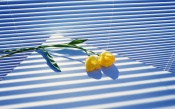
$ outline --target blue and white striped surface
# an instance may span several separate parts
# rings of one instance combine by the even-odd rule
[[[36,46],[41,44],[54,33],[60,33],[66,37],[73,38],[86,38],[90,40],[87,43],[87,44],[111,51],[112,52],[146,63],[146,64],[155,66],[158,68],[169,71],[174,72],[174,61],[175,39],[174,34],[175,30],[174,25],[175,27],[175,3],[173,0],[163,1],[151,1],[147,0],[139,1],[127,1],[105,0],[83,0],[85,1],[77,0],[16,0],[0,0],[0,45],[1,50],[8,49],[23,47],[27,47]],[[23,60],[31,53],[21,53],[8,58],[0,59],[0,77],[4,76],[8,73]]]
[[[26,109],[40,109],[77,108],[83,109],[88,108],[96,109],[103,108],[120,108],[124,109],[157,108],[174,109],[175,97],[174,74],[167,71],[175,72],[175,44],[174,39],[175,27],[175,1],[171,0],[146,0],[138,1],[97,0],[11,0],[0,0],[0,50],[10,49],[22,47],[31,47],[43,44],[63,43],[75,38],[84,38],[89,39],[83,46],[100,53],[103,50],[108,50],[115,54],[117,60],[115,64],[119,71],[119,77],[117,78],[116,72],[110,73],[104,73],[86,74],[83,62],[87,56],[79,51],[75,51],[50,49],[54,57],[62,69],[62,73],[57,73],[50,69],[41,55],[36,52],[29,52],[18,54],[8,58],[0,59],[0,78],[6,77],[0,83],[0,109],[7,109],[21,108]]]
[[[114,66],[106,69],[102,68],[101,71],[96,71],[93,73],[86,73],[83,61],[84,62],[86,58],[86,54],[78,50],[73,51],[70,49],[63,50],[61,49],[56,49],[52,48],[54,49],[49,49],[57,63],[60,65],[62,72],[54,72],[47,64],[45,60],[38,52],[34,52],[29,56],[17,67],[3,79],[0,83],[0,108],[3,109],[61,109],[69,108],[82,109],[107,109],[111,108],[118,109],[122,109],[159,108],[163,108],[174,109],[175,105],[175,79],[174,74],[169,72],[160,70],[150,65],[146,65],[141,62],[132,60],[126,57],[119,56],[118,54],[114,54],[117,60],[114,65]],[[54,38],[52,37],[43,44],[58,43],[62,43],[70,40],[63,37],[59,38],[60,37]],[[85,43],[81,45],[86,48],[94,51],[98,53],[104,51],[96,47],[86,45]],[[52,35],[55,37],[61,35]]]

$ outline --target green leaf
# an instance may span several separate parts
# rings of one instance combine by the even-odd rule
[[[44,50],[46,54],[46,58],[47,57],[49,61],[52,65],[54,67],[60,72],[61,72],[61,70],[59,66],[57,64],[52,57],[48,52],[47,50]]]
[[[74,40],[67,44],[69,44],[74,45],[82,43],[88,40],[89,39],[76,39]]]

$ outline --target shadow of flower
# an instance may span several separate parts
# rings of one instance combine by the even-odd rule
[[[61,57],[71,60],[78,61],[84,64],[83,60],[75,59],[71,58],[71,56],[77,56],[81,55],[81,56],[85,54],[85,53],[80,50],[75,50],[67,49],[64,49],[55,51],[54,52],[55,53],[60,54],[62,55],[58,55],[52,54],[53,52],[53,51],[51,51],[47,50],[54,56],[59,57],[57,56]]]
[[[62,50],[58,50],[54,51],[57,53],[62,54],[69,56],[78,56],[87,54],[82,51],[77,49],[60,49]]]
[[[90,72],[87,72],[87,75],[92,78],[97,79],[101,79],[102,77],[102,73],[100,69]]]
[[[107,68],[103,67],[101,67],[102,72],[107,76],[114,80],[118,78],[119,76],[119,72],[116,66],[113,64],[113,65]]]

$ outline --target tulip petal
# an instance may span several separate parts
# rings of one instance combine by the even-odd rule
[[[91,72],[100,68],[100,66],[96,57],[92,55],[93,56],[90,56],[87,58],[85,63],[86,69],[87,72]]]
[[[115,58],[113,54],[109,52],[105,51],[101,53],[98,59],[99,64],[104,67],[108,67],[112,65],[115,61]]]

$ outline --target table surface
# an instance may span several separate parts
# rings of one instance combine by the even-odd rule
[[[82,109],[89,108],[87,109],[112,108],[132,109],[155,108],[166,108],[171,109],[175,108],[175,75],[169,72],[163,71],[158,69],[153,66],[147,65],[141,62],[132,60],[126,57],[119,56],[119,55],[115,53],[116,61],[113,66],[107,68],[101,68],[101,70],[94,71],[93,73],[88,73],[85,71],[84,62],[87,56],[82,52],[78,50],[65,49],[63,50],[50,49],[50,51],[61,68],[62,72],[57,72],[50,68],[44,58],[38,52],[34,52],[30,55],[18,66],[10,73],[0,82],[0,109],[12,109],[16,108],[31,109],[45,109],[78,108]],[[81,44],[89,49],[99,53],[104,50],[98,48]]]

